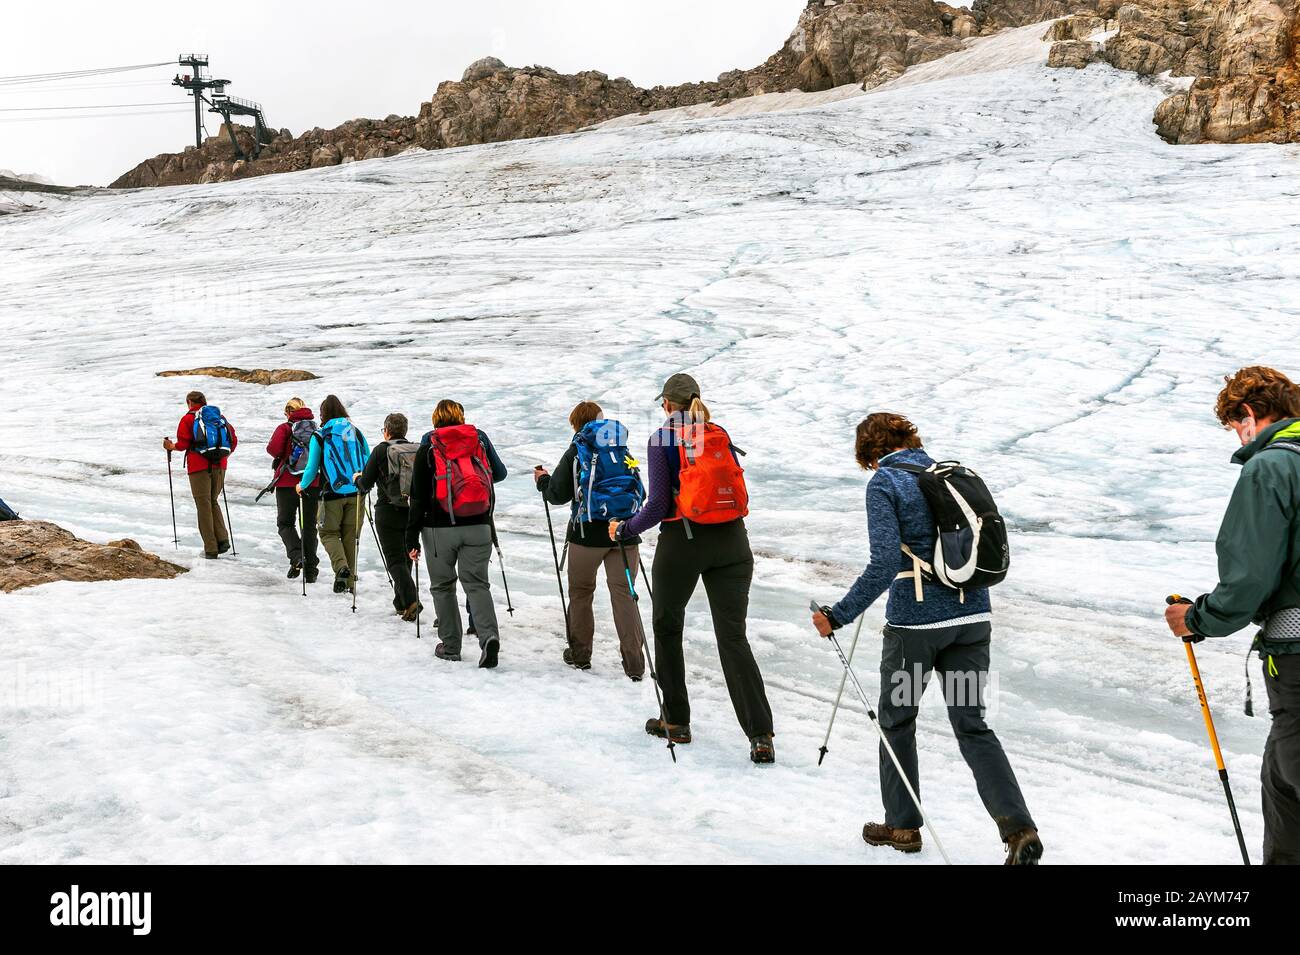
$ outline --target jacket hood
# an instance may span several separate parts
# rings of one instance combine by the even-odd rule
[[[893,463],[908,463],[927,467],[935,462],[923,448],[910,448],[892,452],[883,456],[878,463],[879,467],[886,467]]]
[[[1281,438],[1300,440],[1300,418],[1288,418],[1277,422],[1269,426],[1259,433],[1254,440],[1240,448],[1233,454],[1232,461],[1237,464],[1243,465],[1274,440]]]
[[[314,415],[312,409],[308,407],[304,407],[294,411],[289,414],[288,419],[291,423],[301,420],[313,419]]]
[[[355,429],[353,423],[347,418],[335,418],[321,425],[318,430],[334,433],[346,433]]]

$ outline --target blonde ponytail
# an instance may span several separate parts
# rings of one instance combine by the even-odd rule
[[[709,423],[711,416],[709,410],[699,397],[695,396],[691,400],[687,413],[687,418],[693,423]]]

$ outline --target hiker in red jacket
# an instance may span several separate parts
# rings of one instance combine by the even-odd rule
[[[318,575],[318,537],[317,520],[320,497],[318,477],[300,499],[295,490],[307,460],[307,443],[317,427],[312,412],[301,398],[294,397],[287,402],[284,409],[285,421],[276,427],[266,447],[272,461],[277,512],[277,528],[290,564],[286,577],[293,579],[305,572],[307,583],[314,583]],[[299,522],[303,531],[299,536]]]
[[[196,505],[199,529],[204,545],[204,557],[213,560],[230,549],[230,536],[221,512],[220,504],[227,465],[225,455],[213,460],[194,448],[194,431],[196,415],[208,404],[202,392],[192,390],[186,397],[188,409],[178,424],[176,441],[163,438],[163,448],[169,452],[183,450],[192,494]],[[230,453],[237,447],[237,438],[233,426],[225,424],[228,435]]]

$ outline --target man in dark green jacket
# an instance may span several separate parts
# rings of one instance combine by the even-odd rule
[[[1166,609],[1166,619],[1174,635],[1195,640],[1231,635],[1253,623],[1260,627],[1255,644],[1262,660],[1272,722],[1261,769],[1265,864],[1300,864],[1300,388],[1277,370],[1253,365],[1228,378],[1215,408],[1222,424],[1236,432],[1243,446],[1231,458],[1243,467],[1216,540],[1219,584],[1192,604],[1176,604]]]

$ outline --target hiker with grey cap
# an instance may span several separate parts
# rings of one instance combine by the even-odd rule
[[[625,522],[610,521],[609,531],[612,541],[630,540],[659,525],[660,531],[651,573],[653,585],[653,623],[656,670],[663,697],[663,712],[645,723],[647,733],[682,745],[691,742],[690,715],[683,651],[685,611],[693,591],[703,581],[710,608],[724,678],[739,722],[750,742],[750,758],[756,765],[775,762],[772,716],[761,674],[746,636],[746,617],[754,564],[744,520],[748,512],[748,497],[739,458],[745,453],[733,445],[727,432],[715,423],[701,399],[701,387],[689,373],[671,375],[658,397],[667,420],[650,438],[645,459],[650,492],[641,510]]]

